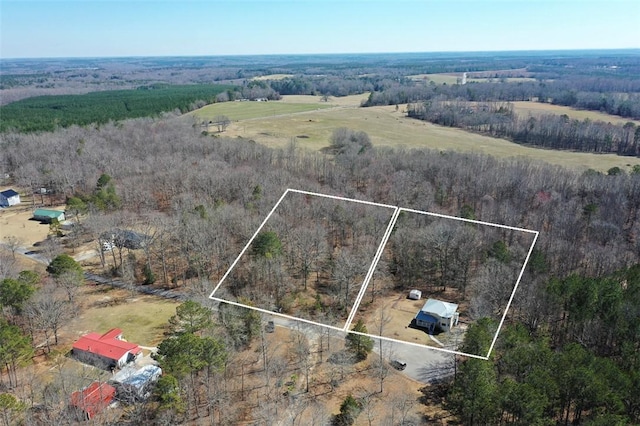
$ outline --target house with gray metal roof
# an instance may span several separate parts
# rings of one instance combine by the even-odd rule
[[[428,299],[415,317],[415,326],[426,329],[429,333],[433,333],[437,331],[442,331],[447,332],[457,325],[459,320],[458,305],[453,303],[446,302],[434,299]]]

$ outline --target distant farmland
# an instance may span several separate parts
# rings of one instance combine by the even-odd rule
[[[537,102],[518,101],[510,103],[514,106],[514,110],[518,115],[525,116],[529,115],[538,116],[546,114],[553,114],[560,115],[565,114],[573,119],[582,120],[587,119],[594,121],[598,120],[615,124],[624,124],[628,122],[632,122],[640,126],[640,121],[630,119],[595,111],[579,110],[564,106]]]
[[[192,115],[200,119],[208,121],[219,115],[224,115],[233,121],[244,120],[274,116],[288,115],[303,112],[313,111],[331,107],[331,105],[318,103],[288,103],[279,101],[259,102],[251,101],[237,102],[227,102],[208,105],[193,112]]]
[[[579,169],[592,168],[603,172],[615,166],[628,170],[632,166],[640,163],[640,158],[618,156],[613,154],[596,154],[540,149],[516,144],[506,140],[488,137],[453,128],[439,126],[406,117],[403,104],[397,112],[394,106],[359,108],[360,103],[367,95],[335,98],[335,105],[331,100],[327,103],[321,102],[319,97],[314,105],[312,96],[286,97],[281,101],[264,103],[250,102],[234,102],[211,105],[192,113],[199,117],[206,117],[200,113],[207,108],[206,118],[224,113],[234,121],[225,132],[225,136],[247,138],[272,147],[286,147],[294,137],[299,147],[317,151],[327,146],[332,133],[337,128],[344,127],[368,133],[374,145],[408,149],[423,148],[464,152],[480,152],[499,157],[522,157]],[[234,118],[234,110],[225,108],[238,108],[238,118]],[[284,111],[294,105],[299,106],[288,113]]]

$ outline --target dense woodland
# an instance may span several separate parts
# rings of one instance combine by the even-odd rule
[[[290,360],[282,361],[260,336],[260,318],[252,311],[224,305],[211,318],[207,296],[287,187],[538,230],[540,234],[503,329],[489,361],[458,358],[453,378],[424,388],[421,403],[439,405],[452,415],[446,420],[466,424],[639,424],[640,412],[640,174],[579,172],[522,159],[498,159],[480,154],[376,148],[365,133],[337,131],[326,153],[302,151],[293,141],[286,149],[270,149],[255,141],[206,136],[195,121],[175,113],[86,127],[72,125],[49,132],[1,134],[0,167],[6,182],[30,194],[46,187],[48,201],[66,203],[68,216],[79,225],[65,235],[56,228],[41,250],[52,261],[45,277],[17,268],[11,249],[0,254],[2,392],[26,386],[29,380],[17,373],[33,357],[35,340],[45,341],[44,353],[55,353],[60,328],[72,314],[81,278],[77,264],[61,253],[88,239],[100,247],[102,236],[116,229],[134,230],[145,237],[144,247],[133,250],[120,243],[101,258],[104,271],[133,287],[147,285],[178,290],[192,299],[180,307],[156,356],[165,373],[150,401],[131,405],[117,422],[124,424],[173,424],[207,418],[211,424],[231,424],[247,418],[266,423],[283,415],[313,411],[318,424],[350,424],[356,416],[367,416],[367,398],[347,396],[334,420],[308,399],[289,399],[278,380],[291,365],[310,387],[313,377],[305,332],[292,330]],[[279,90],[333,92],[343,80],[348,92],[375,89],[368,104],[421,103],[436,95],[441,107],[483,101],[524,99],[530,96],[560,99],[559,93],[574,91],[578,100],[592,96],[610,99],[621,116],[620,104],[630,102],[630,117],[637,116],[638,65],[636,56],[578,58],[571,55],[554,58],[475,57],[465,65],[445,55],[429,68],[417,65],[413,55],[399,55],[394,62],[358,57],[360,65],[337,64],[322,55],[312,67],[291,59],[290,65],[230,66],[215,71],[222,82],[237,78],[243,89],[276,96]],[[501,235],[482,246],[466,227],[451,233],[435,227],[424,235],[436,242],[442,233],[480,250],[477,258],[467,259],[465,251],[452,252],[448,261],[416,262],[429,248],[415,246],[417,235],[390,239],[397,256],[389,255],[385,273],[402,290],[417,276],[428,274],[437,285],[501,290],[490,284],[521,250],[508,247],[509,235]],[[28,400],[19,401],[10,393],[0,393],[1,418],[7,423],[19,418],[35,424],[67,424],[68,418],[59,405],[70,385],[61,371],[57,380],[42,390],[33,388]],[[495,59],[506,68],[523,69],[552,81],[435,86],[402,78],[410,73],[495,71]],[[295,284],[304,288],[307,278],[322,277],[341,294],[343,274],[330,274],[337,263],[310,264],[299,257],[307,250],[302,243],[281,254],[299,269]],[[489,312],[477,311],[478,320],[466,334],[463,351],[484,354],[497,325]],[[253,407],[244,403],[245,366],[261,364],[261,401]],[[252,86],[241,79],[274,72],[299,74],[302,68],[327,77],[297,77]],[[353,372],[353,363],[336,363],[329,384],[331,392]],[[252,256],[268,258],[281,251],[268,235]],[[361,84],[358,75],[375,65],[386,80]],[[371,348],[371,342],[358,339],[346,343],[360,360]],[[473,282],[464,281],[465,261],[488,270]],[[197,64],[172,78],[212,78]],[[53,71],[44,65],[34,73],[56,85],[70,76],[55,81]],[[10,90],[31,88],[16,68]],[[387,422],[407,424],[441,421],[426,416]],[[155,79],[169,78],[160,65],[148,60]],[[375,362],[370,371],[384,385],[386,370]],[[356,214],[346,230],[368,229]],[[623,137],[635,138],[635,128],[622,126]],[[237,358],[253,344],[255,358]],[[571,126],[590,129],[591,123],[567,123]],[[356,235],[352,234],[341,241],[348,246]],[[286,229],[279,224],[267,232]],[[17,241],[5,242],[15,249]]]

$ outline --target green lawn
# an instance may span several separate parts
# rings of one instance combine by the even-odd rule
[[[121,300],[119,304],[111,306],[105,306],[98,303],[84,310],[82,314],[74,319],[65,327],[65,331],[79,336],[89,332],[103,333],[113,328],[119,328],[123,330],[123,337],[128,341],[144,346],[156,346],[163,338],[163,332],[166,328],[169,318],[175,315],[178,303],[151,296],[137,296],[133,298],[117,299],[123,295],[123,291],[110,291],[103,293],[105,297]]]
[[[203,120],[212,120],[215,116],[224,115],[234,121],[293,114],[303,112],[318,110],[332,107],[332,105],[313,103],[291,103],[276,101],[263,102],[247,101],[242,102],[231,102],[217,103],[208,105],[191,113],[189,113]]]

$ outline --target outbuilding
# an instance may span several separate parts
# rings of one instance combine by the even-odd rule
[[[458,305],[453,303],[446,302],[434,299],[428,299],[415,317],[415,326],[426,329],[429,333],[433,333],[437,331],[442,331],[446,332],[458,324],[459,318],[459,314],[457,311]]]
[[[160,367],[150,364],[144,366],[137,370],[133,368],[125,368],[113,377],[112,381],[116,383],[117,397],[120,400],[127,401],[144,400],[149,397],[151,388],[161,375],[162,371]]]
[[[46,223],[50,223],[56,220],[59,222],[63,222],[65,219],[65,212],[63,211],[47,209],[37,209],[34,211],[33,218],[36,220]]]
[[[122,330],[115,328],[101,335],[97,333],[90,333],[83,336],[73,344],[72,353],[77,359],[100,368],[111,369],[117,367],[121,367],[134,360],[142,353],[141,348],[137,344],[128,342],[122,339]]]
[[[20,203],[20,194],[12,189],[8,189],[0,192],[0,206],[9,207]]]
[[[98,413],[106,408],[113,400],[117,390],[112,386],[106,383],[96,381],[89,386],[80,391],[76,391],[71,394],[70,403],[70,407],[76,411],[80,420],[90,420]]]
[[[422,294],[420,290],[414,289],[412,290],[411,290],[408,297],[413,300],[420,300]]]

